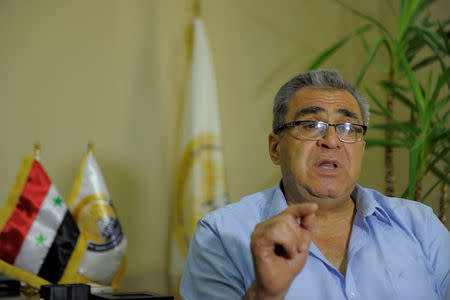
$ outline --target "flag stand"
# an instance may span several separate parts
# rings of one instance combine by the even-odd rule
[[[23,286],[22,286],[20,290],[23,295],[29,299],[37,299],[41,298],[38,296],[40,295],[39,290],[34,287],[33,287],[27,283]]]
[[[40,144],[39,140],[38,142],[37,140],[34,145],[34,153],[35,157],[41,156],[40,155],[41,149]]]
[[[88,147],[87,154],[93,154],[94,146],[94,145],[93,141],[89,141],[88,143]]]

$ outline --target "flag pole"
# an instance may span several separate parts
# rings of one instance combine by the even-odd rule
[[[89,141],[88,144],[87,154],[93,154],[94,146],[94,145],[93,141]]]
[[[34,144],[34,153],[35,157],[41,156],[40,155],[41,150],[40,146],[40,142],[38,141],[37,140]]]

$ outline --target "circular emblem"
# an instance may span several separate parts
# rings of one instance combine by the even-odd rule
[[[93,194],[81,200],[72,212],[73,216],[77,223],[81,232],[85,234],[88,241],[88,250],[98,252],[107,251],[117,246],[123,238],[122,229],[112,203],[106,194]]]
[[[175,201],[174,218],[174,227],[176,242],[182,254],[186,257],[188,252],[189,244],[195,230],[196,225],[199,219],[205,214],[228,203],[228,196],[226,192],[226,187],[225,172],[222,149],[217,136],[210,134],[204,134],[191,141],[184,152],[177,176],[177,185]]]

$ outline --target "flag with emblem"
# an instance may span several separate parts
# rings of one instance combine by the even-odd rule
[[[4,206],[0,213],[0,272],[10,277],[23,281],[36,288],[43,284],[72,283],[77,282],[77,267],[86,248],[86,240],[81,236],[78,228],[59,192],[48,176],[37,157],[24,157],[14,185]]]
[[[118,216],[114,207],[107,187],[101,171],[91,149],[85,157],[81,165],[79,173],[75,182],[68,200],[68,205],[76,222],[82,233],[86,235],[87,241],[87,249],[78,268],[78,272],[81,276],[84,283],[95,283],[112,287],[117,291],[119,282],[126,266],[127,240],[122,231]]]
[[[178,163],[173,210],[171,254],[170,270],[172,285],[175,285],[174,280],[178,280],[177,276],[182,274],[187,256],[190,241],[193,235],[198,220],[205,214],[228,203],[223,152],[220,133],[220,125],[214,72],[206,34],[203,23],[200,18],[194,18],[193,27],[193,43],[191,68],[189,81],[183,107],[183,115],[180,126]]]

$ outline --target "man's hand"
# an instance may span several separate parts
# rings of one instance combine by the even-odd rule
[[[278,215],[257,225],[251,237],[251,248],[255,271],[255,280],[245,295],[244,299],[284,299],[287,292],[292,281],[295,277],[302,269],[306,262],[313,233],[315,224],[315,213],[317,209],[317,205],[312,203],[303,203],[290,206],[284,211]],[[300,220],[300,226],[296,220]]]

